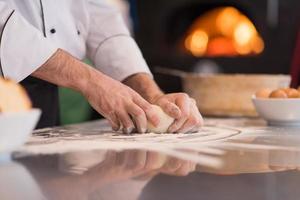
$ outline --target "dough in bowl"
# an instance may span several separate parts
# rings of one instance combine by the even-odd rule
[[[156,105],[152,105],[154,110],[155,110],[159,118],[160,122],[158,126],[157,127],[153,126],[149,121],[147,127],[148,132],[159,133],[167,133],[167,131],[170,126],[174,121],[174,118],[171,117],[164,112],[161,107],[160,107]]]
[[[11,112],[19,112],[26,111],[31,109],[31,102],[24,88],[20,85],[10,80],[8,80],[0,78],[0,113]]]

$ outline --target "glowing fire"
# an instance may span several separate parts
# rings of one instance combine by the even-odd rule
[[[261,37],[253,24],[248,18],[235,8],[231,7],[224,7],[220,8],[217,8],[206,13],[203,16],[199,17],[191,28],[185,40],[185,48],[189,51],[195,56],[234,56],[239,55],[260,54],[264,49],[264,43]]]
[[[207,48],[209,40],[208,34],[204,31],[200,29],[197,30],[192,33],[194,34],[189,35],[185,42],[185,45],[191,49],[192,51],[193,49],[193,54],[196,56],[200,56],[204,54],[207,50]]]

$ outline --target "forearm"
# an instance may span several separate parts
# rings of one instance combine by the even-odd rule
[[[87,88],[88,82],[94,79],[98,76],[100,79],[101,73],[89,66],[80,61],[72,56],[66,52],[62,50],[58,50],[47,62],[35,71],[32,75],[33,76],[52,83],[57,85],[73,89],[82,92]]]
[[[140,73],[131,76],[124,80],[123,83],[135,90],[137,92],[144,98],[149,102],[152,103],[156,100],[155,99],[163,95],[164,94],[152,78],[148,74],[144,73]]]

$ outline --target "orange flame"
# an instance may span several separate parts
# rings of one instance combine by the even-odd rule
[[[188,34],[185,40],[185,48],[189,51],[195,56],[231,56],[240,55],[259,54],[263,52],[264,48],[264,42],[258,32],[253,23],[244,15],[234,7],[223,7],[214,9],[206,13],[202,16],[197,19]]]

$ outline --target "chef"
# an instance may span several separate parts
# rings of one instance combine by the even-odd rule
[[[119,13],[114,9],[110,7],[102,0],[0,0],[0,29],[1,33],[0,48],[0,74],[4,77],[18,81],[27,89],[35,107],[41,108],[43,112],[38,128],[58,125],[58,86],[67,87],[78,91],[84,95],[92,106],[109,121],[114,130],[122,129],[124,133],[129,133],[135,130],[141,133],[146,132],[147,120],[156,126],[160,123],[159,118],[150,104],[159,105],[166,113],[175,119],[174,123],[169,127],[169,132],[188,132],[202,125],[202,118],[197,108],[194,100],[184,93],[164,94],[155,83],[144,59],[137,45],[129,33]],[[95,69],[80,60],[87,57],[93,62]]]

